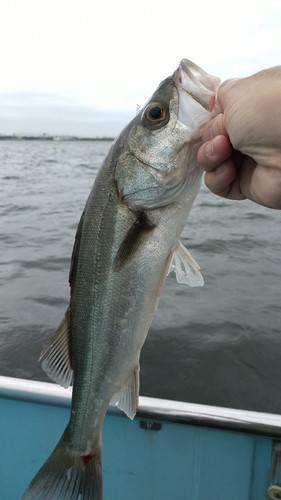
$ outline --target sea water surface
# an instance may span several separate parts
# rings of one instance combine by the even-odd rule
[[[215,196],[202,186],[182,235],[182,241],[202,267],[205,284],[203,288],[191,288],[177,283],[173,274],[168,277],[149,333],[141,355],[141,395],[199,403],[269,412],[281,413],[281,318],[280,305],[281,291],[280,212],[264,208],[248,201],[232,202]],[[95,176],[111,144],[106,141],[48,141],[0,140],[1,267],[0,332],[0,375],[50,381],[37,361],[41,350],[52,336],[66,309],[69,298],[68,276],[71,253],[78,221],[94,181]]]

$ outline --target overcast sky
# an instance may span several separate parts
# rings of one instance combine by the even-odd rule
[[[161,80],[173,72],[183,57],[190,59],[207,71],[224,80],[231,77],[245,76],[264,68],[281,64],[281,0],[174,0],[167,2],[160,0],[44,0],[1,0],[0,33],[0,133],[69,134],[93,136],[116,135],[135,113],[136,107],[147,100]]]

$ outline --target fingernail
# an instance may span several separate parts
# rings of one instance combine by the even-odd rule
[[[220,174],[224,172],[225,170],[225,163],[223,163],[219,165],[214,171],[216,174]]]
[[[210,157],[214,156],[214,152],[213,141],[210,141],[206,143],[205,148],[205,152],[206,156]]]

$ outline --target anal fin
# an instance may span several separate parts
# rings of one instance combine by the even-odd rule
[[[174,271],[176,275],[177,282],[186,284],[192,287],[203,286],[204,282],[203,278],[201,274],[201,268],[180,241],[175,249],[171,260],[169,269],[167,275],[172,271]]]
[[[66,388],[71,384],[73,376],[73,372],[70,355],[70,308],[68,306],[63,319],[59,325],[52,339],[43,350],[38,360],[42,363],[42,367],[49,377],[55,382]]]
[[[122,388],[118,393],[114,395],[110,402],[110,405],[116,406],[120,409],[131,419],[133,419],[136,413],[138,408],[139,390],[139,365],[133,371],[127,380]]]

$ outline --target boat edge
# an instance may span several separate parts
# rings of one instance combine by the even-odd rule
[[[228,408],[191,403],[169,400],[140,396],[139,401],[139,407],[136,418],[143,419],[171,422],[188,425],[202,426],[209,427],[270,437],[275,439],[281,437],[281,415]],[[65,389],[55,384],[31,380],[0,376],[0,398],[5,399],[11,399],[38,404],[50,405],[59,407],[70,408],[71,404],[72,388]],[[108,410],[108,414],[115,414],[121,416],[126,416],[115,407],[110,406]]]

